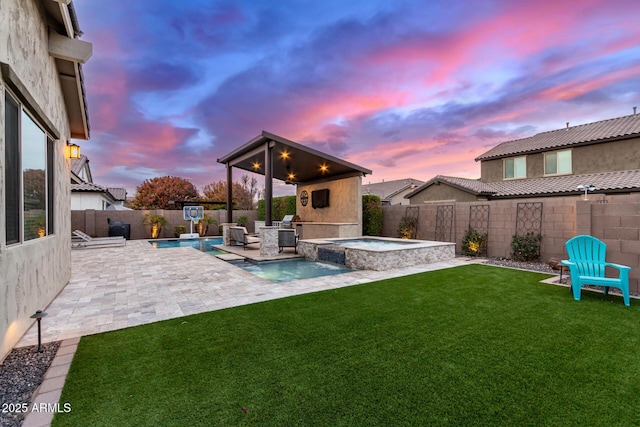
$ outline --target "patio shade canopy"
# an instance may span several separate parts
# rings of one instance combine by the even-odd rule
[[[216,161],[227,166],[228,198],[229,200],[232,180],[231,171],[233,167],[260,174],[265,176],[265,196],[266,204],[265,221],[267,225],[271,225],[270,210],[272,195],[272,178],[294,184],[306,184],[364,175],[373,173],[370,170],[270,133],[262,130],[262,133],[237,149]],[[231,222],[231,203],[228,203],[227,221]]]
[[[272,177],[283,181],[298,184],[308,183],[316,181],[330,180],[344,177],[371,174],[372,171],[273,134],[263,131],[262,133],[234,151],[219,159],[218,162],[229,166],[264,175],[266,171],[265,157],[267,148],[272,148]]]

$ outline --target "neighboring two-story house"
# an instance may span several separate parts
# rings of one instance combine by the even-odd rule
[[[6,356],[35,320],[29,317],[38,310],[45,309],[71,278],[70,162],[67,149],[72,138],[89,139],[89,124],[81,64],[85,63],[92,54],[92,44],[77,39],[81,34],[72,3],[68,0],[1,0],[0,9],[0,361]]]
[[[448,201],[465,201],[577,195],[585,193],[582,187],[594,188],[589,193],[602,194],[640,192],[640,114],[632,115],[581,125],[540,133],[528,138],[504,142],[474,159],[481,162],[481,176],[478,180],[446,176],[436,176],[406,196],[414,204]]]

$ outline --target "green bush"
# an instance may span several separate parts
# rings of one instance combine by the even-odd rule
[[[362,195],[362,234],[365,236],[382,236],[382,219],[383,217],[381,201],[380,197],[373,195]]]
[[[177,238],[181,236],[179,235],[186,233],[186,226],[180,225],[174,227],[174,236]]]
[[[248,223],[248,217],[244,215],[240,215],[242,216],[237,217],[235,221],[238,225],[239,226],[246,227],[246,226]]]
[[[296,196],[283,196],[281,197],[274,197],[272,200],[272,220],[280,220],[286,215],[296,215]],[[258,202],[258,220],[263,221],[265,220],[265,200],[261,198]]]
[[[404,216],[400,221],[398,228],[398,234],[400,238],[407,239],[415,238],[417,230],[417,218]]]
[[[462,254],[468,256],[475,256],[486,255],[487,247],[488,233],[480,233],[476,230],[470,227],[465,235],[462,240]]]
[[[539,261],[540,257],[540,251],[541,241],[543,236],[539,233],[529,232],[523,235],[514,234],[512,237],[512,259],[519,261]]]

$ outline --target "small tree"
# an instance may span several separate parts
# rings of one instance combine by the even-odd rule
[[[181,200],[194,200],[198,198],[198,193],[196,187],[189,181],[180,177],[167,176],[163,177],[158,177],[146,180],[136,189],[136,195],[132,204],[135,209],[160,209],[175,210],[181,207],[178,205],[169,204],[170,201]]]
[[[149,227],[149,230],[152,238],[158,238],[160,235],[163,227],[167,225],[167,220],[161,215],[148,213],[144,215],[143,224]]]
[[[362,233],[366,236],[382,236],[382,206],[380,197],[373,195],[362,195]]]
[[[235,182],[232,185],[232,205],[234,209],[242,209],[249,210],[253,209],[253,197],[250,192],[252,188],[245,189],[242,184]],[[227,185],[226,181],[217,181],[206,185],[203,189],[203,198],[208,201],[225,202],[227,201]]]

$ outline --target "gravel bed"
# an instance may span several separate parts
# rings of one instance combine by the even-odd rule
[[[52,362],[61,342],[43,343],[43,353],[37,352],[37,345],[18,348],[12,350],[0,366],[0,405],[0,427],[14,427],[21,426],[24,419],[29,410],[28,406],[34,393],[43,380],[45,374]]]
[[[521,262],[503,258],[488,258],[486,264],[493,265],[515,268],[545,273],[554,274],[560,273],[558,271],[554,271],[547,263],[535,262]]]

